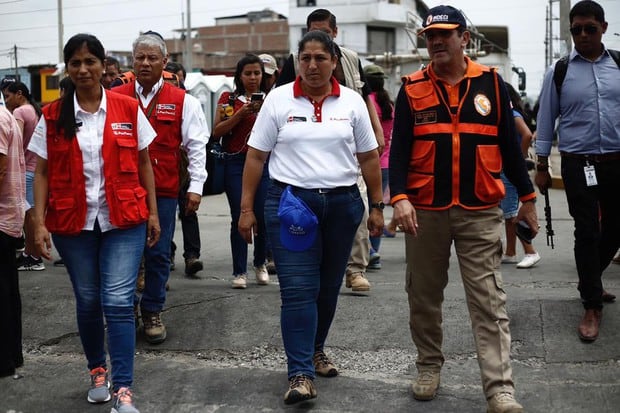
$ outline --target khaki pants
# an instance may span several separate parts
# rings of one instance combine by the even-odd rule
[[[369,217],[367,188],[364,180],[360,173],[357,182],[361,197],[364,203],[364,213],[354,239],[353,244],[346,271],[347,276],[348,275],[358,272],[365,273],[369,262],[370,248],[369,231],[367,226]]]
[[[472,326],[484,392],[487,398],[499,392],[514,392],[510,359],[510,343],[509,321],[505,307],[506,298],[499,269],[502,254],[501,235],[502,214],[498,207],[483,210],[469,211],[456,206],[444,211],[417,210],[418,236],[406,235],[406,249],[407,263],[406,286],[410,309],[410,328],[412,338],[418,350],[417,370],[440,370],[444,362],[442,350],[442,304],[444,300],[444,289],[448,282],[448,271],[451,246],[454,241]]]

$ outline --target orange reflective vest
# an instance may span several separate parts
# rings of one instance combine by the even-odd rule
[[[102,155],[106,197],[110,214],[110,222],[118,228],[129,228],[147,220],[149,213],[146,201],[147,190],[141,186],[139,178],[139,161],[137,116],[138,104],[135,100],[106,91],[106,116],[103,134]],[[57,100],[42,109],[47,129],[47,150],[48,202],[45,222],[49,232],[66,235],[78,235],[86,223],[87,205],[82,153],[76,136],[69,140],[64,138],[64,131],[56,132],[56,127],[61,101]]]
[[[457,205],[467,209],[483,209],[498,204],[505,194],[505,189],[501,180],[502,160],[498,140],[498,126],[502,115],[497,73],[488,67],[469,61],[477,75],[465,77],[458,85],[458,105],[451,108],[448,92],[442,83],[433,79],[426,68],[404,78],[404,86],[413,116],[413,141],[407,180],[407,194],[410,201],[417,209],[442,210]]]
[[[180,184],[179,175],[179,164],[180,160],[179,149],[182,142],[182,136],[181,132],[183,105],[186,92],[165,82],[160,91],[153,99],[147,108],[142,108],[157,135],[149,147],[149,153],[154,173],[156,192],[157,197],[177,198]],[[136,97],[135,86],[135,81],[113,88],[112,91],[126,95]]]

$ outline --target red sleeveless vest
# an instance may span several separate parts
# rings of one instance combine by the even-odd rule
[[[155,102],[151,113],[145,113],[157,135],[149,147],[149,153],[154,173],[157,197],[177,198],[179,190],[179,164],[180,160],[179,148],[182,143],[181,131],[183,106],[185,95],[185,91],[164,82],[162,88],[157,96],[153,98]],[[135,81],[113,88],[113,92],[135,97]]]
[[[139,167],[137,115],[138,103],[133,99],[105,91],[107,104],[102,146],[103,168],[105,182],[106,200],[109,207],[111,223],[120,228],[129,228],[147,220],[149,213],[146,201],[147,190],[141,186],[138,173]],[[65,139],[63,129],[57,134],[56,127],[61,101],[57,100],[43,108],[43,115],[46,121],[47,131],[48,173],[48,203],[45,222],[49,232],[66,235],[78,235],[85,224],[87,211],[85,183],[82,154],[76,136],[69,140]]]

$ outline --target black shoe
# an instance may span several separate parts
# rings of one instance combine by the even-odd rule
[[[203,263],[197,258],[189,258],[185,260],[185,274],[190,277],[195,276],[197,272],[203,270]]]
[[[56,267],[63,267],[65,266],[64,262],[62,258],[59,259],[53,262],[53,265]]]

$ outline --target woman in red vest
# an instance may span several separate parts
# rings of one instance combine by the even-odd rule
[[[133,300],[139,263],[146,243],[150,247],[157,242],[160,232],[155,195],[153,173],[147,148],[156,135],[135,99],[104,90],[100,83],[105,63],[105,49],[96,37],[86,34],[79,34],[72,37],[64,47],[64,60],[71,83],[62,98],[43,108],[43,115],[36,128],[28,149],[37,154],[37,164],[35,172],[35,245],[40,255],[49,260],[51,247],[50,234],[70,276],[76,300],[78,329],[90,372],[91,385],[86,398],[90,403],[102,403],[111,399],[104,341],[106,323],[114,396],[113,412],[138,413],[132,402],[133,366],[135,339]]]

